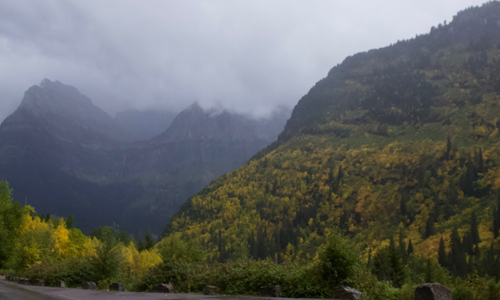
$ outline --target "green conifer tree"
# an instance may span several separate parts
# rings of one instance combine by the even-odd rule
[[[439,264],[443,267],[447,267],[447,257],[445,243],[443,237],[441,237],[439,246],[438,255],[438,260]]]
[[[479,235],[477,218],[475,213],[473,212],[471,216],[470,238],[471,240],[472,245],[478,245],[481,241]]]
[[[391,238],[389,249],[390,250],[389,254],[390,264],[392,271],[392,280],[393,286],[399,288],[403,285],[404,281],[404,275],[403,268],[401,264],[401,258],[398,251],[395,246],[394,239]]]
[[[154,247],[155,243],[155,242],[151,235],[150,234],[148,230],[145,237],[145,250],[148,250]]]
[[[74,228],[74,218],[72,214],[71,213],[66,221],[66,227],[67,229],[71,229]]]
[[[414,253],[414,251],[411,239],[410,238],[407,250],[408,256]]]
[[[434,235],[434,218],[431,214],[427,219],[425,231],[423,238],[426,239],[431,236]]]

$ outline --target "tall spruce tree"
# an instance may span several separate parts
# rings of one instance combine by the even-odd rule
[[[390,243],[389,249],[390,259],[390,264],[392,271],[392,282],[395,287],[399,288],[403,285],[404,281],[404,273],[403,268],[401,264],[401,258],[398,251],[395,246],[394,239],[391,238]]]
[[[401,227],[399,235],[399,252],[400,256],[402,259],[403,265],[406,265],[408,256],[406,249],[406,244],[404,241],[403,230]]]
[[[155,242],[151,235],[150,234],[148,230],[145,237],[145,250],[148,250],[153,248],[155,244]]]
[[[494,223],[493,228],[494,238],[498,238],[500,229],[500,193],[498,193],[497,198],[497,206],[495,210],[494,208],[493,215]]]
[[[410,238],[408,246],[407,251],[408,256],[414,253],[414,251],[411,239]]]
[[[454,228],[451,235],[451,250],[448,261],[450,270],[455,276],[459,276],[463,278],[467,275],[467,266],[466,255],[464,249],[463,249],[461,240],[457,229]]]
[[[441,237],[439,246],[438,255],[438,260],[439,264],[443,267],[447,267],[447,259],[446,248],[445,243],[443,237]]]
[[[448,137],[447,140],[447,144],[446,159],[449,160],[451,159],[451,156],[452,146],[453,148],[452,143],[450,137]]]
[[[470,237],[472,245],[478,245],[481,241],[479,235],[477,218],[475,213],[474,212],[471,214]]]
[[[426,239],[431,236],[434,235],[434,218],[432,214],[428,217],[426,224],[426,226],[423,238]]]
[[[484,174],[486,171],[485,165],[482,152],[482,150],[480,147],[479,152],[477,155],[477,171],[480,173]]]

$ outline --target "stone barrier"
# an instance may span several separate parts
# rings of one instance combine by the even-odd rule
[[[280,297],[281,291],[281,287],[279,286],[261,286],[260,290],[261,294],[261,296],[266,297]]]
[[[60,281],[59,284],[59,286],[57,287],[64,288],[65,288],[65,282],[64,281]]]
[[[116,291],[123,292],[124,290],[124,285],[120,282],[114,282],[116,283],[111,283],[109,286],[109,290],[112,291]]]
[[[174,287],[170,284],[161,284],[151,288],[152,293],[153,292],[170,293],[174,293],[175,291]]]
[[[207,285],[206,285],[203,291],[203,294],[206,295],[214,295],[218,294],[219,290],[219,288],[215,286]]]
[[[414,294],[415,300],[452,300],[452,293],[450,289],[438,283],[426,283],[419,285],[416,289]]]
[[[89,290],[96,290],[97,288],[96,284],[94,283],[96,282],[82,282],[82,289]]]
[[[362,294],[361,292],[353,288],[352,288],[345,286],[340,286],[336,288],[332,291],[332,295],[333,299],[358,300],[363,299]]]
[[[18,281],[19,284],[26,285],[31,285],[31,279],[29,278],[19,278]]]
[[[34,281],[34,285],[39,286],[44,286],[44,280],[42,279],[37,279]]]

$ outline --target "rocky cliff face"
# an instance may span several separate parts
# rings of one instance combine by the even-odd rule
[[[29,88],[19,108],[0,125],[0,180],[8,180],[14,191],[14,198],[22,202],[26,200],[40,213],[48,213],[60,216],[74,215],[78,226],[87,232],[98,226],[118,224],[125,230],[138,234],[147,230],[158,234],[183,202],[216,178],[239,167],[253,155],[274,140],[286,121],[282,115],[274,120],[257,120],[225,111],[216,114],[212,111],[205,111],[195,104],[180,113],[167,130],[150,140],[133,143],[118,123],[73,87],[45,79],[40,85]]]

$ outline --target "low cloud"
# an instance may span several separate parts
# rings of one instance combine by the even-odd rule
[[[349,55],[380,47],[430,31],[430,27],[451,18],[458,11],[471,5],[480,5],[481,1],[449,0],[401,1],[269,1],[124,1],[0,0],[0,97],[2,105],[0,121],[18,106],[25,90],[45,78],[73,85],[92,99],[94,103],[111,114],[130,108],[166,108],[179,110],[196,101],[205,107],[221,105],[228,109],[255,115],[264,115],[277,105],[294,106],[305,93],[335,65]]]

